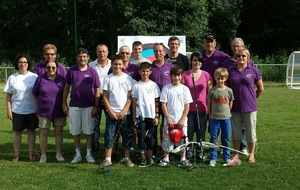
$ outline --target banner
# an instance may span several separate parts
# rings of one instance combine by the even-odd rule
[[[169,51],[168,44],[168,39],[172,36],[118,36],[118,46],[117,53],[121,46],[126,45],[130,47],[132,53],[132,43],[135,41],[140,41],[143,45],[143,49],[142,56],[152,61],[156,60],[155,59],[153,49],[154,44],[157,43],[163,43],[166,48],[167,52]],[[186,55],[186,40],[185,36],[175,36],[178,37],[180,41],[179,52],[185,55]]]

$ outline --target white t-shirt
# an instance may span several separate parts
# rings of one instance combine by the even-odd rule
[[[151,64],[152,62],[148,59],[144,57],[143,56],[141,60],[135,60],[134,58],[130,58],[129,62],[135,64],[140,65],[140,63],[145,62],[147,62]]]
[[[100,92],[102,95],[103,91],[103,83],[104,79],[108,74],[108,72],[111,66],[111,60],[107,59],[108,63],[107,65],[102,68],[98,63],[98,59],[95,60],[89,63],[89,66],[93,67],[96,70],[100,80]]]
[[[156,114],[155,107],[155,98],[158,98],[160,95],[160,90],[157,84],[154,82],[150,80],[149,82],[142,82],[140,81],[135,84],[134,85],[132,91],[132,97],[136,99],[137,99],[137,103],[139,107],[136,108],[136,118],[138,118],[140,114],[145,118],[150,118],[154,119]]]
[[[18,72],[13,74],[8,78],[8,79],[4,88],[4,92],[11,94],[12,94],[11,100],[12,106],[12,112],[19,114],[26,114],[35,113],[36,111],[36,106],[37,104],[32,94],[32,90],[36,79],[38,76],[37,74],[30,72],[29,72],[25,75],[19,74]]]
[[[169,85],[164,86],[160,97],[160,102],[165,102],[167,105],[168,112],[174,123],[177,123],[180,119],[182,115],[182,113],[184,109],[184,105],[193,102],[193,100],[190,91],[186,86],[181,84],[177,86],[173,86],[172,84],[167,84]],[[185,126],[187,126],[187,120],[186,118],[184,125]],[[166,120],[165,121],[164,125],[167,125]]]
[[[104,78],[103,89],[103,90],[108,91],[109,97],[109,102],[112,109],[115,113],[119,113],[124,107],[128,98],[128,91],[131,91],[134,83],[133,79],[128,74],[124,73],[121,74],[123,75],[118,76],[114,76],[112,72],[111,74]],[[130,108],[127,113],[128,114],[130,114]]]

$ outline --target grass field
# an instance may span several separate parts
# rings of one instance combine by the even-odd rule
[[[246,157],[241,157],[242,163],[239,167],[234,167],[226,168],[222,167],[220,158],[216,167],[212,168],[205,164],[196,164],[197,168],[190,172],[188,172],[170,165],[165,168],[161,168],[156,166],[145,168],[140,168],[136,166],[132,168],[128,168],[122,164],[111,166],[112,177],[106,170],[99,170],[99,164],[102,160],[103,150],[103,146],[100,153],[93,153],[97,164],[88,164],[85,160],[78,164],[70,164],[74,153],[73,139],[68,132],[68,126],[64,131],[64,156],[67,162],[59,163],[55,161],[55,153],[53,129],[50,136],[47,155],[48,159],[46,164],[38,164],[39,157],[35,162],[30,162],[27,155],[27,135],[23,134],[23,141],[21,149],[21,155],[22,161],[18,163],[12,163],[13,152],[11,122],[6,118],[5,97],[5,93],[0,94],[0,179],[0,189],[115,189],[139,189],[148,190],[168,189],[172,190],[183,189],[189,190],[190,189],[300,189],[299,174],[300,176],[300,150],[299,146],[300,140],[300,103],[299,99],[300,95],[300,90],[294,90],[288,89],[282,84],[266,83],[264,92],[259,99],[259,105],[257,131],[259,146],[256,156],[257,163],[249,165]],[[84,144],[85,140],[83,139],[82,150],[85,155]],[[0,88],[3,89],[4,84],[0,84]],[[138,165],[139,161],[133,161]],[[102,139],[101,145],[103,145],[103,137]]]

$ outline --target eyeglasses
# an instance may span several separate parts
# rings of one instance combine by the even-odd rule
[[[238,55],[235,57],[243,57],[243,58],[247,56],[243,54],[242,55]]]
[[[129,55],[131,53],[127,52],[120,52],[121,55],[125,55],[123,54]]]
[[[55,70],[57,68],[53,66],[51,66],[53,67],[49,66],[45,68],[48,70],[51,70],[49,69]]]
[[[54,56],[56,54],[54,53],[45,53],[45,55],[50,56],[48,55]]]
[[[17,63],[20,64],[24,64],[22,63],[26,64],[29,62],[23,61],[24,62],[21,61],[19,62]]]

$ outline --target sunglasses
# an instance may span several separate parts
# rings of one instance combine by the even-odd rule
[[[54,53],[45,53],[45,55],[50,56],[48,55],[54,56],[56,54]]]
[[[243,54],[241,55],[237,55],[237,57],[243,57],[243,58],[247,56]]]
[[[123,54],[129,55],[131,53],[127,52],[120,52],[121,55],[125,55]]]
[[[51,70],[49,69],[55,70],[57,68],[53,66],[51,67],[52,66],[47,66],[46,69]]]

